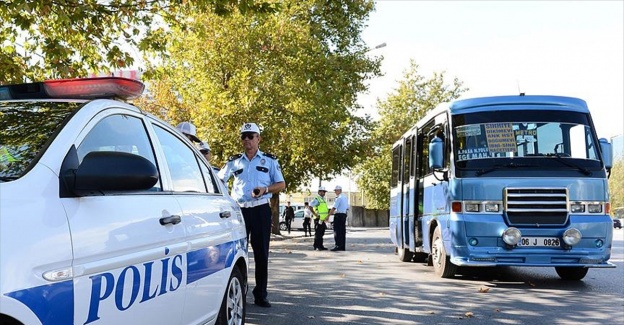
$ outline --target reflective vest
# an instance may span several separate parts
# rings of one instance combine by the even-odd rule
[[[315,207],[315,209],[319,215],[319,217],[320,221],[324,221],[327,220],[329,211],[327,204],[324,198],[320,196],[315,197],[319,203],[319,205]]]

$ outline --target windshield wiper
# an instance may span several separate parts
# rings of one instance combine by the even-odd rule
[[[591,171],[583,167],[573,163],[569,162],[562,158],[563,157],[568,157],[570,156],[566,154],[556,153],[548,153],[547,152],[546,157],[550,157],[555,159],[557,161],[568,167],[574,168],[575,169],[583,174],[589,177],[592,173]]]
[[[537,165],[531,164],[522,164],[511,162],[510,163],[504,164],[498,164],[493,166],[493,167],[486,169],[482,169],[476,172],[476,176],[480,176],[498,169],[506,168],[510,168],[531,167],[537,167]]]

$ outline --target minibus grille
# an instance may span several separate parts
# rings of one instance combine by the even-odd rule
[[[537,226],[562,225],[566,223],[568,216],[568,197],[566,188],[506,188],[504,193],[505,205],[505,211],[510,225],[522,225],[526,226],[531,225]]]

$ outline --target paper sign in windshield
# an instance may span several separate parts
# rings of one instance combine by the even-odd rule
[[[489,123],[484,125],[488,146],[489,152],[516,152],[517,150],[516,140],[514,134],[512,123]]]

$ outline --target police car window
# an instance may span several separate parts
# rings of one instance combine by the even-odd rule
[[[161,127],[154,125],[155,131],[163,150],[173,184],[173,190],[177,192],[198,192],[203,193],[207,192],[202,173],[199,165],[198,158],[192,149],[190,148],[178,138]],[[215,192],[213,187],[212,192]]]
[[[211,172],[210,172],[208,167],[203,163],[199,163],[203,176],[204,176],[204,180],[207,190],[208,193],[215,193],[219,192],[218,187],[216,183],[216,179]]]
[[[120,151],[135,154],[143,157],[147,159],[155,165],[156,163],[152,147],[142,120],[132,116],[119,114],[106,117],[97,123],[93,129],[89,132],[77,149],[80,162],[88,153],[96,151]],[[150,190],[157,191],[162,189],[160,181]]]
[[[14,102],[0,102],[0,181],[6,181],[19,178],[36,162],[36,158],[40,155],[64,123],[83,103],[65,102],[20,101]]]

